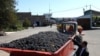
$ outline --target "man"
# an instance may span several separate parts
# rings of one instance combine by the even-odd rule
[[[80,43],[74,39],[73,42],[78,46],[78,50],[76,52],[76,56],[89,56],[89,53],[87,49],[87,43],[88,45],[87,41],[82,41],[84,42]]]

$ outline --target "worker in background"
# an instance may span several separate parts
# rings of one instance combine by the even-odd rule
[[[52,24],[50,24],[50,27],[52,27]]]
[[[69,34],[70,33],[73,33],[74,32],[74,28],[73,25],[70,25],[68,29]]]
[[[78,25],[78,30],[79,34],[82,34],[83,28],[82,26]]]

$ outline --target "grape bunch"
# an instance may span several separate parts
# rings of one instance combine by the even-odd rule
[[[53,52],[57,51],[60,47],[64,45],[68,40],[69,35],[57,32],[48,31],[46,32],[41,32],[37,34],[32,35],[25,38],[15,40],[8,43],[6,43],[0,44],[0,47],[15,48],[25,50],[33,50],[40,51]]]

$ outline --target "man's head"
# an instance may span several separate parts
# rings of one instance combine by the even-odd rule
[[[82,47],[87,47],[88,42],[87,41],[83,41],[82,43]]]

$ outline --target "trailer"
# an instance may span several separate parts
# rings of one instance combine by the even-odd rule
[[[15,49],[15,48],[4,48],[2,47],[0,48],[0,50],[2,50],[9,53],[10,54],[10,56],[74,56],[75,55],[75,50],[77,50],[77,49],[75,49],[75,46],[72,40],[69,40],[62,46],[58,50],[52,53],[52,52],[45,52],[45,51],[36,51],[36,50],[21,50],[21,49]],[[66,29],[65,26],[66,26],[66,24],[69,24],[74,26],[76,26],[74,27],[74,34],[71,34],[70,38],[74,39],[76,37],[77,24],[72,22],[62,23],[64,28],[62,28],[64,30]],[[70,34],[70,33],[66,33],[66,31],[63,32],[65,34]],[[76,30],[75,29],[76,29]],[[76,47],[77,48],[77,47]]]
[[[83,15],[85,16],[81,16],[77,18],[78,25],[81,25],[82,26],[84,30],[91,29],[92,27],[92,20],[91,15]]]
[[[89,29],[91,29],[91,20],[87,18],[83,19],[79,19],[77,20],[78,24],[82,26],[84,30]]]

